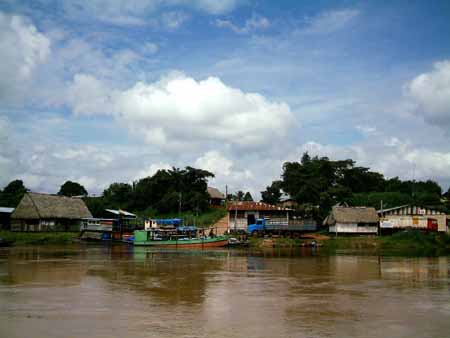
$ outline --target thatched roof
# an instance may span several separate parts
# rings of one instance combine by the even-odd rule
[[[33,193],[26,193],[13,213],[11,217],[14,219],[71,219],[92,218],[92,214],[91,214],[83,200],[78,198],[72,198],[63,196]]]
[[[324,225],[333,225],[337,223],[376,223],[380,220],[374,207],[348,207],[334,206],[331,212],[328,216],[324,221]]]
[[[212,187],[207,187],[207,191],[211,199],[225,199],[225,195],[216,188]]]
[[[233,201],[228,204],[228,211],[232,211],[236,210],[243,211],[291,211],[292,209],[282,207],[262,202],[244,201],[236,201],[238,202]]]

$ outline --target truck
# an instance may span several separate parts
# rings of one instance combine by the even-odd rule
[[[304,232],[311,232],[317,230],[317,222],[311,219],[305,220],[287,220],[282,221],[278,220],[273,220],[266,218],[261,219],[257,219],[255,223],[248,226],[248,233],[254,236],[261,236],[267,234],[273,234],[285,236],[287,237]]]

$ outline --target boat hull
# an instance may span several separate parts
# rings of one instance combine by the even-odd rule
[[[146,246],[166,248],[198,248],[196,249],[219,247],[224,247],[228,245],[228,238],[225,236],[219,236],[219,237],[203,239],[180,240],[180,241],[173,240],[161,241],[156,240],[148,241],[137,241],[135,240],[133,244],[136,246]]]

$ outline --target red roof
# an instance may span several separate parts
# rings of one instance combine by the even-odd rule
[[[239,201],[237,202],[229,202],[228,207],[228,211],[232,211],[236,210],[241,211],[290,211],[293,209],[285,208],[281,207],[262,202],[243,201]]]

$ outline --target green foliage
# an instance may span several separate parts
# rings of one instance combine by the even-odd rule
[[[176,218],[180,217],[184,220],[184,224],[189,225],[196,225],[199,227],[207,227],[211,226],[215,223],[222,218],[227,215],[227,211],[222,208],[211,208],[198,213],[198,214],[194,211],[185,211],[180,214],[176,212],[161,213],[156,210],[152,209],[148,209],[144,211],[137,213],[141,216],[147,218]]]
[[[132,207],[133,195],[133,189],[131,185],[126,183],[113,183],[103,192],[103,196],[105,203],[108,207],[117,209],[119,208],[124,209],[128,209]]]
[[[276,204],[280,202],[280,199],[282,195],[281,189],[282,183],[281,181],[273,181],[271,185],[266,187],[266,190],[261,192],[262,201],[266,203],[272,204]]]
[[[84,196],[88,195],[88,193],[84,187],[80,184],[76,182],[68,181],[66,181],[60,188],[59,192],[56,194],[69,197],[76,196]]]
[[[181,211],[200,211],[208,209],[209,196],[207,192],[207,179],[215,176],[207,171],[190,167],[187,167],[182,170],[177,168],[173,168],[169,170],[159,170],[153,176],[140,179],[131,185],[126,183],[113,183],[104,191],[101,198],[89,199],[85,199],[91,211],[94,215],[102,215],[101,209],[108,208],[120,209],[136,211],[142,211],[150,208],[160,213],[178,212],[181,204]]]
[[[370,192],[368,193],[361,193],[353,194],[349,201],[349,205],[354,206],[368,206],[373,207],[377,209],[381,209],[381,201],[383,201],[383,208],[385,209],[389,208],[403,205],[408,204],[412,204],[414,201],[410,195],[399,192]]]
[[[249,193],[251,192],[246,192],[243,198],[244,201],[253,201],[253,198],[251,194]]]
[[[0,193],[0,206],[7,207],[11,207],[15,208],[19,203],[23,196],[27,190],[24,185],[22,180],[14,180],[7,185]]]
[[[402,181],[397,177],[386,180],[382,174],[371,171],[367,168],[356,166],[354,161],[350,159],[339,161],[334,161],[324,157],[311,157],[308,153],[304,153],[300,162],[285,162],[282,169],[281,181],[275,181],[262,192],[262,200],[271,203],[278,203],[281,190],[292,196],[295,201],[299,203],[299,209],[304,205],[311,205],[319,207],[317,216],[320,220],[326,216],[333,205],[340,203],[345,203],[355,206],[372,206],[378,209],[382,200],[385,208],[393,207],[406,204],[415,204],[426,206],[445,208],[440,200],[442,191],[441,187],[435,182],[430,180],[424,181]],[[450,209],[450,202],[447,208]]]

